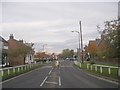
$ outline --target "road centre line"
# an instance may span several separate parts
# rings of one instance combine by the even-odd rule
[[[48,77],[47,75],[46,77],[40,85],[40,86],[44,86],[43,85],[47,79]],[[49,73],[49,75],[50,75],[53,69],[54,68],[52,68]]]
[[[53,69],[51,69],[49,73],[49,75],[50,75]]]
[[[47,79],[48,77],[46,75],[46,77],[40,85],[40,86],[44,86],[43,85]]]
[[[59,86],[61,86],[61,79],[59,75]]]

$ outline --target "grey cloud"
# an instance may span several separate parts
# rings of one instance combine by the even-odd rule
[[[78,30],[79,32],[79,22],[81,19],[82,23],[83,39],[83,43],[86,44],[90,39],[94,39],[99,36],[99,35],[96,29],[96,25],[98,24],[103,25],[105,20],[109,20],[113,19],[117,17],[117,4],[116,2],[108,3],[110,2],[105,3],[95,2],[90,3],[88,2],[75,2],[77,3],[71,2],[58,2],[60,3],[52,2],[50,3],[48,2],[4,2],[2,4],[2,22],[6,24],[6,23],[10,25],[6,26],[3,26],[2,31],[2,36],[6,39],[8,39],[9,33],[13,33],[16,39],[23,39],[29,42],[31,42],[38,43],[43,42],[47,43],[49,48],[45,48],[47,49],[54,52],[60,52],[62,49],[67,48],[76,49],[78,46],[78,37],[77,33],[71,33],[72,30]],[[42,48],[40,44],[35,44],[35,48],[39,50]],[[19,25],[11,25],[11,23],[22,23]],[[39,24],[35,22],[39,22],[44,24]]]

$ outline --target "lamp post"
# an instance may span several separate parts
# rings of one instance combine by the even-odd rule
[[[83,43],[82,34],[82,30],[81,21],[79,22],[80,26],[80,30],[81,42],[81,54],[82,56],[81,55],[82,62],[83,64]]]
[[[78,53],[79,55],[78,56],[80,61],[80,54],[81,56],[81,60],[83,64],[83,45],[82,34],[82,30],[81,21],[79,22],[80,26],[80,31],[71,31],[73,32],[77,32],[78,34],[79,44],[79,48],[77,49],[79,49]],[[80,41],[81,43],[81,55],[80,52]]]
[[[78,53],[78,58],[80,61],[80,32],[78,31],[72,31],[70,32],[74,32],[78,33],[78,38],[79,42]]]

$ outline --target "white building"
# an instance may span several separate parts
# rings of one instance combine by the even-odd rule
[[[25,43],[25,45],[31,47],[33,49],[33,50],[26,55],[25,63],[28,64],[30,64],[34,62],[34,49],[32,47],[34,44],[32,43]]]
[[[8,43],[5,39],[0,36],[0,67],[3,66],[5,66],[9,64],[8,61]]]

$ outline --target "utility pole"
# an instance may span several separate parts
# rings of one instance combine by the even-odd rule
[[[43,43],[39,43],[42,44],[42,50],[41,48],[42,52],[45,52],[45,46],[48,44]]]
[[[43,52],[45,52],[45,46],[48,44],[43,44]]]
[[[83,64],[83,43],[82,34],[82,30],[81,21],[79,22],[80,26],[80,31],[81,43],[81,56],[82,54],[81,58]]]

